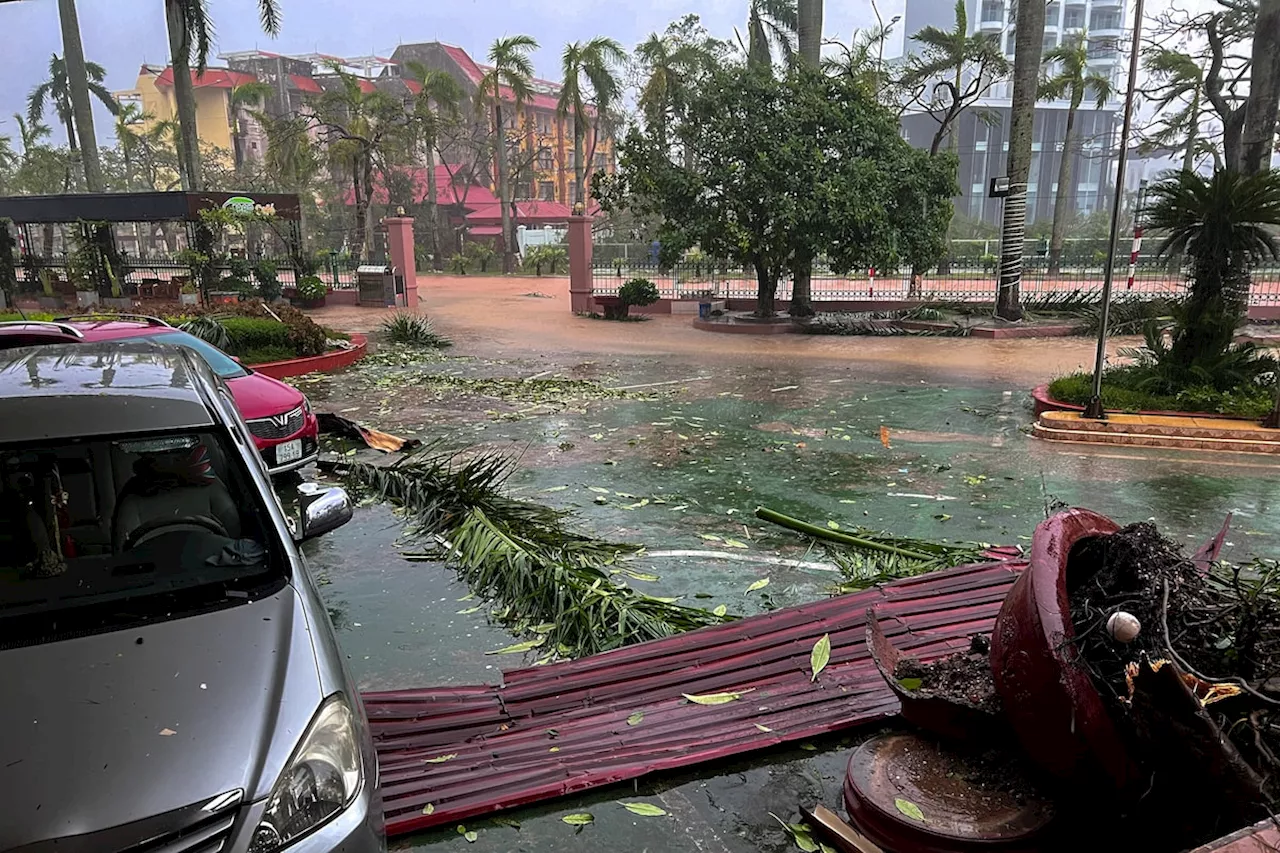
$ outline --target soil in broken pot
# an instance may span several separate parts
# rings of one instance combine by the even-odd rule
[[[1000,702],[995,690],[989,655],[991,645],[985,635],[974,635],[970,641],[970,648],[930,663],[923,663],[914,658],[903,657],[894,670],[894,677],[903,688],[923,695],[939,697],[995,715],[1000,714]]]
[[[1221,748],[1223,755],[1237,751],[1267,784],[1262,790],[1267,809],[1279,799],[1280,784],[1280,691],[1268,699],[1265,695],[1280,674],[1280,583],[1280,569],[1270,568],[1215,566],[1206,573],[1186,558],[1176,545],[1159,534],[1154,525],[1142,523],[1077,544],[1070,557],[1067,576],[1076,661],[1083,666],[1108,705],[1113,719],[1137,741],[1139,730],[1151,730],[1151,718],[1135,719],[1131,683],[1139,674],[1141,661],[1171,661],[1200,699],[1202,709],[1231,742]],[[1150,764],[1160,762],[1162,750],[1187,750],[1187,760],[1203,764],[1207,773],[1220,772],[1229,762],[1181,739],[1179,743],[1142,743]],[[1130,643],[1119,642],[1108,629],[1108,620],[1119,610],[1138,618],[1141,628]],[[1256,693],[1230,682],[1214,691],[1207,683],[1238,679]],[[1186,732],[1189,719],[1161,728]],[[1203,740],[1218,750],[1216,738]],[[1186,712],[1170,708],[1170,715]]]

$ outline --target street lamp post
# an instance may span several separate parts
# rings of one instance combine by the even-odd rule
[[[1141,30],[1143,18],[1143,0],[1136,0],[1128,82],[1125,99],[1110,226],[1109,240],[1102,293],[1101,324],[1099,328],[1091,399],[1085,409],[1082,417],[1094,419],[1105,419],[1106,415],[1101,402],[1101,386],[1106,354],[1107,329],[1109,324],[1109,313],[1124,187],[1126,161],[1132,122],[1132,112],[1138,72]]]

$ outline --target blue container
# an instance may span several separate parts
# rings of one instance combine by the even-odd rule
[[[709,302],[700,302],[698,309],[698,316],[700,320],[707,320],[711,317],[712,304]]]

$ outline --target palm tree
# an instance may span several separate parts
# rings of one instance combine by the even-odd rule
[[[1153,93],[1153,112],[1158,115],[1175,103],[1184,104],[1172,114],[1163,118],[1159,130],[1147,136],[1145,149],[1170,148],[1183,150],[1182,171],[1193,171],[1201,140],[1199,133],[1203,99],[1204,70],[1192,57],[1162,47],[1146,58],[1144,62],[1147,73],[1158,82]]]
[[[625,52],[616,40],[604,37],[597,37],[585,43],[575,42],[566,46],[562,56],[564,78],[557,106],[557,115],[561,118],[572,118],[573,125],[575,189],[574,203],[583,203],[586,196],[587,163],[593,160],[602,122],[621,92],[621,85],[615,68],[625,60]],[[583,144],[591,112],[595,114],[591,147],[584,158]],[[584,77],[588,86],[583,86]]]
[[[67,65],[63,58],[56,55],[51,56],[49,64],[49,78],[34,88],[28,96],[27,121],[34,125],[40,124],[45,116],[46,105],[51,103],[55,114],[66,130],[68,137],[68,144],[72,151],[79,151],[79,137],[77,133],[76,113],[73,103]],[[95,63],[87,62],[85,66],[88,79],[88,90],[114,115],[119,112],[119,105],[102,83],[105,77],[104,69]]]
[[[91,192],[102,192],[104,187],[90,99],[91,92],[102,99],[102,93],[98,91],[102,78],[101,72],[95,78],[85,60],[75,0],[58,0],[64,54],[71,112],[74,116],[75,127],[78,132],[81,154],[87,189]],[[117,107],[116,101],[108,96],[105,102],[113,115]]]
[[[420,143],[427,153],[427,187],[428,249],[433,259],[433,268],[441,271],[444,266],[439,244],[439,215],[436,170],[437,149],[441,128],[460,119],[459,106],[465,94],[451,75],[438,69],[431,69],[416,61],[409,61],[406,66],[411,76],[417,79],[421,87],[415,98],[415,114],[420,121],[419,134]]]
[[[664,150],[670,146],[671,121],[681,119],[697,76],[712,65],[713,60],[709,52],[694,44],[678,41],[670,36],[652,33],[645,42],[636,47],[635,56],[647,75],[638,95],[638,104],[648,125],[654,128]]]
[[[815,68],[819,67],[821,58],[823,19],[823,0],[798,0],[797,19],[798,55],[801,61]]]
[[[891,83],[890,75],[885,72],[882,58],[884,45],[899,17],[895,17],[887,24],[855,32],[849,44],[836,43],[837,54],[823,59],[822,68],[828,75],[848,77],[883,104],[885,102],[884,91]]]
[[[1042,79],[1037,90],[1041,100],[1067,100],[1068,106],[1054,207],[1047,271],[1050,276],[1059,275],[1071,197],[1072,168],[1077,142],[1076,118],[1086,94],[1100,111],[1114,91],[1110,77],[1090,69],[1087,63],[1087,44],[1085,34],[1076,34],[1046,53],[1043,58],[1045,63],[1059,63],[1057,73]]]
[[[749,64],[760,69],[770,69],[773,63],[772,46],[776,46],[785,64],[793,64],[796,50],[795,41],[799,24],[798,17],[797,0],[750,0],[748,23],[748,40],[747,55]]]
[[[19,132],[19,143],[22,149],[20,165],[26,165],[35,149],[40,146],[42,140],[50,136],[51,132],[48,126],[38,122],[30,122],[20,114],[14,112],[13,116]]]
[[[504,118],[504,100],[511,102],[517,133],[521,107],[532,94],[531,83],[533,68],[528,54],[539,46],[533,36],[517,35],[497,39],[490,48],[488,57],[491,67],[478,83],[480,106],[488,105],[491,109],[493,132],[492,139],[503,233],[503,270],[507,275],[514,271],[514,236],[510,207],[512,201],[509,185],[507,147],[507,130]]]
[[[1166,235],[1157,249],[1158,256],[1185,255],[1190,262],[1188,295],[1180,310],[1170,355],[1176,365],[1189,369],[1227,350],[1246,309],[1251,281],[1251,268],[1255,264],[1280,258],[1280,244],[1274,234],[1280,223],[1280,174],[1269,172],[1246,175],[1221,168],[1208,177],[1184,170],[1152,187],[1147,217],[1149,227]]]
[[[261,81],[254,80],[237,85],[232,88],[228,102],[228,123],[230,128],[233,148],[233,165],[237,168],[241,167],[248,158],[245,149],[245,140],[239,130],[241,120],[252,118],[256,112],[261,110],[266,98],[275,93],[275,88],[269,84]]]
[[[142,134],[136,128],[147,125],[155,119],[152,114],[146,113],[136,103],[126,103],[116,115],[115,133],[123,161],[125,176],[125,189],[130,190],[136,189],[133,182],[133,168],[136,151],[142,140]]]
[[[1023,244],[1026,219],[1026,191],[1032,153],[1032,132],[1037,98],[1045,22],[1045,3],[1041,0],[1018,0],[1015,9],[1017,22],[1009,130],[1009,148],[1006,172],[1012,191],[1005,201],[1002,226],[1002,248],[995,314],[1005,320],[1021,320],[1020,286]]]
[[[180,171],[183,190],[202,190],[195,100],[191,68],[193,52],[197,73],[204,74],[213,36],[213,24],[208,11],[208,0],[164,0],[167,30],[170,48],[178,123],[178,147]],[[257,0],[262,29],[273,37],[278,33],[280,22],[279,0]]]

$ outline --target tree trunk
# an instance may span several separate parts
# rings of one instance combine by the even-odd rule
[[[198,191],[202,189],[195,99],[190,70],[190,45],[187,38],[183,5],[177,0],[165,0],[166,18],[170,46],[175,98],[177,106],[178,131],[176,137],[181,183],[183,191]]]
[[[512,221],[508,205],[510,200],[505,128],[503,124],[501,103],[495,91],[495,99],[493,111],[495,128],[494,135],[495,158],[498,175],[499,203],[503,240],[503,274],[511,274],[514,270],[514,250],[511,237]]]
[[[1250,87],[1241,136],[1241,171],[1247,174],[1255,174],[1269,169],[1275,142],[1277,113],[1280,108],[1280,0],[1260,0],[1252,48],[1252,67]]]
[[[439,244],[439,223],[438,188],[436,172],[436,152],[433,144],[429,149],[427,176],[427,192],[426,207],[428,223],[427,248],[432,258],[432,268],[437,271],[442,271],[444,267]]]
[[[1027,187],[1032,151],[1032,138],[1045,23],[1045,4],[1040,0],[1018,0],[1015,52],[1012,75],[1013,85],[1009,131],[1009,149],[1006,173],[1010,182],[1011,193],[1005,200],[1003,217],[1001,263],[996,305],[996,315],[1007,320],[1021,320],[1020,287],[1022,268],[1023,238],[1025,233]]]
[[[575,192],[571,203],[575,204],[583,201],[584,170],[583,158],[584,154],[583,137],[584,124],[579,116],[574,114],[574,146],[573,150],[574,164]]]
[[[366,227],[366,215],[365,208],[367,204],[365,193],[362,186],[362,171],[358,156],[352,159],[352,179],[355,204],[356,208],[355,213],[356,218],[354,248],[357,261],[361,262],[365,260],[364,249],[367,238]]]
[[[373,167],[372,154],[366,151],[362,159],[363,173],[363,189],[365,194],[363,208],[362,230],[364,237],[362,252],[362,256],[368,263],[374,259],[373,242],[375,230],[373,218],[373,208],[372,204],[374,192]],[[386,180],[385,174],[383,180],[385,186]]]
[[[767,70],[771,68],[772,60],[766,32],[753,2],[749,15],[748,65],[752,67]]]
[[[824,0],[798,0],[798,56],[802,63],[814,69],[820,66],[824,5]]]
[[[88,80],[75,0],[58,0],[66,68],[72,108],[78,133],[87,191],[96,193],[104,191],[104,187],[94,126],[88,86]]]
[[[775,299],[777,283],[776,276],[766,265],[757,260],[754,265],[756,270],[758,287],[757,296],[757,309],[754,316],[768,318],[776,316]]]
[[[1048,262],[1047,275],[1058,276],[1061,270],[1061,258],[1064,246],[1067,221],[1070,214],[1068,207],[1071,194],[1069,190],[1071,181],[1075,142],[1075,122],[1078,108],[1073,97],[1072,106],[1068,109],[1062,155],[1058,173],[1058,187],[1055,198]]]

